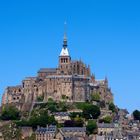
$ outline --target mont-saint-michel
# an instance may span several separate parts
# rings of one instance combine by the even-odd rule
[[[101,100],[104,100],[106,104],[107,103],[113,102],[113,95],[109,87],[108,86],[108,81],[106,77],[104,80],[96,80],[94,75],[92,74],[90,69],[90,65],[86,65],[85,63],[80,60],[72,60],[67,46],[67,37],[65,32],[64,36],[63,45],[62,49],[58,58],[58,67],[54,68],[42,68],[38,71],[38,75],[35,77],[28,77],[23,80],[21,85],[19,85],[12,87],[7,87],[4,94],[3,95],[2,104],[13,103],[19,109],[24,111],[25,110],[29,111],[30,105],[27,108],[27,104],[31,103],[36,102],[39,97],[43,97],[42,101],[47,102],[50,98],[58,102],[63,100],[63,97],[65,97],[67,102],[82,102],[91,101],[91,95],[94,93],[99,93]]]
[[[132,139],[140,139],[140,126],[139,119],[140,113],[138,110],[134,111],[132,116],[128,116],[128,112],[126,109],[122,109],[118,107],[114,103],[114,97],[110,87],[109,88],[107,76],[102,80],[96,79],[94,74],[91,72],[90,65],[85,64],[82,60],[72,60],[68,47],[68,42],[66,33],[64,33],[63,44],[61,52],[60,50],[60,55],[58,55],[58,66],[55,68],[42,68],[37,72],[37,76],[33,77],[28,77],[22,80],[18,85],[12,86],[8,86],[5,90],[2,99],[1,116],[0,135],[0,139],[5,140],[64,140],[105,140],[111,139],[115,140]]]

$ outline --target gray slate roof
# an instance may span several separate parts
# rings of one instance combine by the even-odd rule
[[[36,132],[37,133],[55,133],[56,131],[56,126],[52,125],[50,126],[45,128],[41,128],[43,127],[37,129]]]
[[[62,131],[65,132],[86,132],[86,127],[65,127],[61,128]]]
[[[71,114],[67,112],[57,112],[53,114],[56,116],[60,116],[64,117],[65,116],[69,116]]]
[[[108,124],[106,123],[98,123],[98,128],[114,128],[115,127],[113,123]]]
[[[57,71],[57,68],[42,68],[37,72],[43,73],[41,72],[45,73],[43,72],[47,73],[50,72],[48,73],[53,73]]]

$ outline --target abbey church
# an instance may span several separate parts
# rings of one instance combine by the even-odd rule
[[[91,73],[90,66],[85,64],[85,63],[80,60],[72,60],[68,50],[67,41],[67,37],[64,33],[64,37],[62,49],[58,58],[59,62],[58,67],[54,68],[41,68],[38,72],[37,76],[35,77],[28,77],[23,80],[20,85],[19,85],[12,87],[11,86],[7,87],[3,95],[2,102],[3,106],[5,104],[12,104],[16,105],[19,109],[23,109],[24,105],[29,103],[36,102],[39,97],[43,97],[42,102],[47,102],[50,98],[56,101],[60,101],[64,99],[64,97],[67,102],[81,102],[90,101],[91,99],[91,95],[95,93],[99,93],[101,98],[101,100],[103,100],[107,103],[113,101],[113,96],[111,90],[108,86],[108,81],[106,77],[104,80],[96,80],[94,75]]]

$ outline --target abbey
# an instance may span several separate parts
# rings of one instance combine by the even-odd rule
[[[12,87],[7,87],[3,95],[2,102],[3,106],[5,104],[12,104],[16,105],[19,109],[24,109],[26,105],[31,103],[33,102],[37,102],[38,97],[42,97],[43,102],[46,102],[51,98],[56,101],[60,101],[65,99],[68,102],[84,102],[90,100],[91,100],[91,95],[95,93],[99,93],[101,98],[101,100],[105,101],[107,103],[113,101],[113,96],[111,91],[109,87],[108,86],[108,81],[106,77],[104,80],[96,80],[94,75],[91,72],[89,64],[88,66],[80,60],[72,60],[68,50],[67,41],[67,37],[65,33],[64,35],[63,46],[61,52],[59,56],[59,63],[57,68],[42,68],[38,71],[38,75],[35,77],[28,77],[23,80],[21,85],[16,86]]]

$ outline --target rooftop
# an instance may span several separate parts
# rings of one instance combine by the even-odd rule
[[[60,56],[69,56],[68,48],[62,48],[62,50],[60,54]]]
[[[45,128],[41,127],[36,130],[36,133],[52,133],[56,132],[56,126],[52,125],[50,126]]]
[[[55,68],[42,68],[38,71],[41,72],[56,72],[58,70]]]
[[[65,132],[86,132],[86,127],[65,127],[61,128],[62,131]]]
[[[70,113],[66,112],[57,112],[53,114],[56,116],[69,116]]]
[[[115,127],[113,123],[108,124],[106,123],[98,123],[98,128],[114,128]]]

